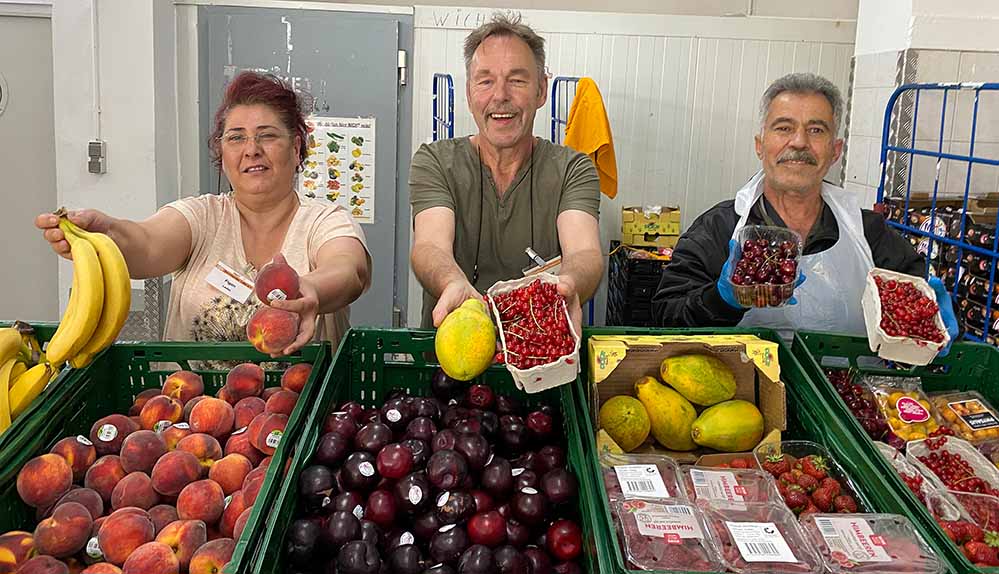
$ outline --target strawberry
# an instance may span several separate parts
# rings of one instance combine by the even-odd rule
[[[837,495],[827,488],[820,487],[820,488],[811,493],[811,497],[814,504],[823,512],[829,512],[833,507],[833,500]]]
[[[750,467],[749,461],[744,458],[736,458],[731,461],[731,468],[738,469],[746,469]]]
[[[815,477],[805,474],[797,478],[797,484],[803,488],[806,493],[810,493],[814,491],[818,486],[819,482]]]
[[[942,520],[938,519],[937,522],[940,527],[951,541],[957,545],[960,545],[963,537],[964,539],[964,529],[960,522]]]
[[[789,472],[786,472],[781,474],[778,478],[778,483],[781,484],[787,485],[796,483],[795,477]]]
[[[777,477],[786,472],[790,471],[790,464],[786,456],[782,454],[768,455],[761,466],[763,470],[769,473],[776,478]]]
[[[971,541],[983,542],[985,538],[985,533],[980,527],[973,523],[965,521],[963,527],[966,541],[970,540]]]
[[[983,542],[977,541],[969,541],[964,546],[964,553],[970,561],[977,564],[990,565],[999,561],[999,556],[996,549]]]
[[[838,495],[833,500],[833,505],[837,513],[857,513],[857,505],[853,497],[846,495]]]
[[[789,489],[787,496],[785,496],[785,501],[787,505],[793,512],[798,513],[808,506],[809,502],[808,496],[804,492],[795,490],[793,491]]]
[[[731,465],[728,463],[719,463],[716,468],[722,468],[726,469],[731,468]]]
[[[831,477],[826,477],[819,482],[819,487],[828,489],[833,492],[834,496],[838,496],[841,492],[841,486],[839,482],[835,479]]]
[[[804,473],[812,476],[819,480],[826,478],[828,466],[824,458],[817,455],[810,455],[801,459],[801,469]]]
[[[822,512],[812,501],[809,501],[807,505],[801,512],[799,515],[800,518],[804,518],[806,515]]]
[[[796,482],[797,478],[804,474],[800,467],[800,466],[793,468],[790,472]]]

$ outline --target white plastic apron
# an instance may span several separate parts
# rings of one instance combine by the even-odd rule
[[[823,181],[822,198],[832,211],[838,224],[839,234],[837,242],[830,248],[820,253],[800,256],[799,269],[806,277],[805,282],[793,291],[798,304],[772,308],[750,308],[738,326],[774,328],[788,339],[795,330],[827,331],[866,336],[861,300],[868,273],[874,266],[871,251],[863,232],[862,212],[856,195]],[[736,195],[735,210],[740,217],[732,237],[745,225],[751,209],[763,194],[763,171],[756,174]]]

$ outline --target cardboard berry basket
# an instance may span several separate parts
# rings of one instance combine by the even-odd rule
[[[893,500],[899,493],[881,488],[876,478],[872,456],[880,456],[875,452],[863,453],[844,425],[835,417],[829,416],[830,408],[781,337],[774,330],[739,328],[649,329],[605,327],[584,329],[583,364],[585,378],[580,409],[584,414],[580,420],[590,424],[583,437],[589,444],[586,448],[595,451],[595,417],[605,392],[599,387],[619,374],[632,380],[644,374],[658,377],[658,360],[641,360],[645,373],[620,368],[652,352],[660,359],[679,348],[694,348],[681,340],[716,336],[719,345],[726,341],[725,351],[736,354],[750,354],[768,366],[765,372],[757,366],[752,375],[757,401],[773,429],[779,430],[782,440],[808,440],[824,446],[852,480],[858,495],[858,505],[876,512],[890,512],[901,504]],[[640,574],[628,564],[626,555],[615,536],[610,505],[599,459],[592,457],[593,480],[599,499],[596,503],[606,525],[599,533],[598,545],[608,547],[609,567],[602,572],[618,574]],[[668,337],[661,348],[644,345],[627,345],[629,338]],[[594,336],[613,337],[623,343],[615,348],[594,349]],[[612,369],[611,374],[596,384],[592,384],[594,374]],[[744,342],[747,335],[756,337],[755,349],[748,349]],[[668,345],[684,345],[672,349]],[[776,501],[784,509],[783,501]]]
[[[885,360],[872,352],[865,337],[829,333],[800,331],[794,336],[793,351],[830,407],[824,416],[837,420],[849,429],[853,441],[862,451],[874,453],[875,472],[868,478],[871,483],[881,483],[881,489],[892,492],[890,504],[876,511],[906,515],[917,530],[944,561],[948,563],[951,572],[962,573],[999,572],[999,568],[977,567],[958,549],[953,545],[937,524],[927,507],[909,489],[888,460],[877,451],[881,448],[871,440],[840,397],[826,375],[824,369],[848,369],[855,372],[855,378],[867,375],[902,376],[919,377],[924,391],[930,394],[945,391],[978,391],[992,404],[999,402],[999,385],[995,385],[995,373],[999,372],[999,349],[989,345],[960,341],[954,343],[947,357],[938,357],[930,364],[923,366],[898,365]],[[925,475],[924,484],[931,483],[934,496],[945,496],[930,476],[931,472],[915,465]]]
[[[499,333],[506,366],[518,388],[528,393],[535,393],[575,381],[580,371],[579,358],[580,336],[576,333],[564,301],[561,306],[566,318],[567,324],[574,341],[573,353],[564,355],[553,362],[524,369],[517,368],[510,363],[510,355],[507,344],[507,334],[504,330],[500,316],[500,311],[493,302],[493,297],[508,293],[537,281],[549,284],[558,284],[558,276],[548,273],[540,273],[512,280],[496,282],[487,292],[492,311]]]
[[[249,362],[275,364],[270,357],[257,351],[248,343],[157,342],[153,343],[116,343],[96,357],[89,366],[72,371],[75,375],[57,388],[4,453],[6,462],[0,469],[0,534],[13,530],[33,531],[38,521],[35,510],[24,503],[16,490],[17,474],[28,461],[49,451],[53,444],[65,437],[88,436],[94,423],[108,414],[127,414],[135,397],[144,390],[161,388],[165,379],[179,368],[196,372],[202,377],[206,396],[213,396],[226,382],[228,370],[214,370],[208,361]],[[265,387],[279,386],[284,369],[292,363],[309,362],[313,368],[277,445],[252,511],[225,572],[243,572],[255,553],[257,541],[270,514],[270,507],[284,478],[284,468],[292,453],[323,376],[328,369],[331,354],[329,343],[309,344],[293,355],[283,358],[276,369],[265,369]]]
[[[886,360],[898,361],[914,365],[925,365],[933,361],[939,351],[950,342],[950,336],[938,310],[933,321],[944,334],[943,342],[937,343],[910,338],[888,335],[881,327],[882,312],[880,295],[874,277],[881,277],[887,280],[906,281],[914,284],[917,289],[931,299],[935,301],[935,292],[923,278],[899,273],[888,270],[875,268],[869,272],[862,300],[866,327],[870,349]]]

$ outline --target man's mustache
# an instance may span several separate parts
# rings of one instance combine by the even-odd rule
[[[817,161],[815,157],[807,151],[801,150],[803,151],[790,151],[786,153],[778,158],[778,164],[784,163],[790,161],[798,161],[807,163],[813,165],[817,165]]]

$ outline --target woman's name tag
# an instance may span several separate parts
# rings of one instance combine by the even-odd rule
[[[211,285],[237,302],[245,304],[252,293],[254,288],[253,282],[220,260],[206,276],[206,281]]]

